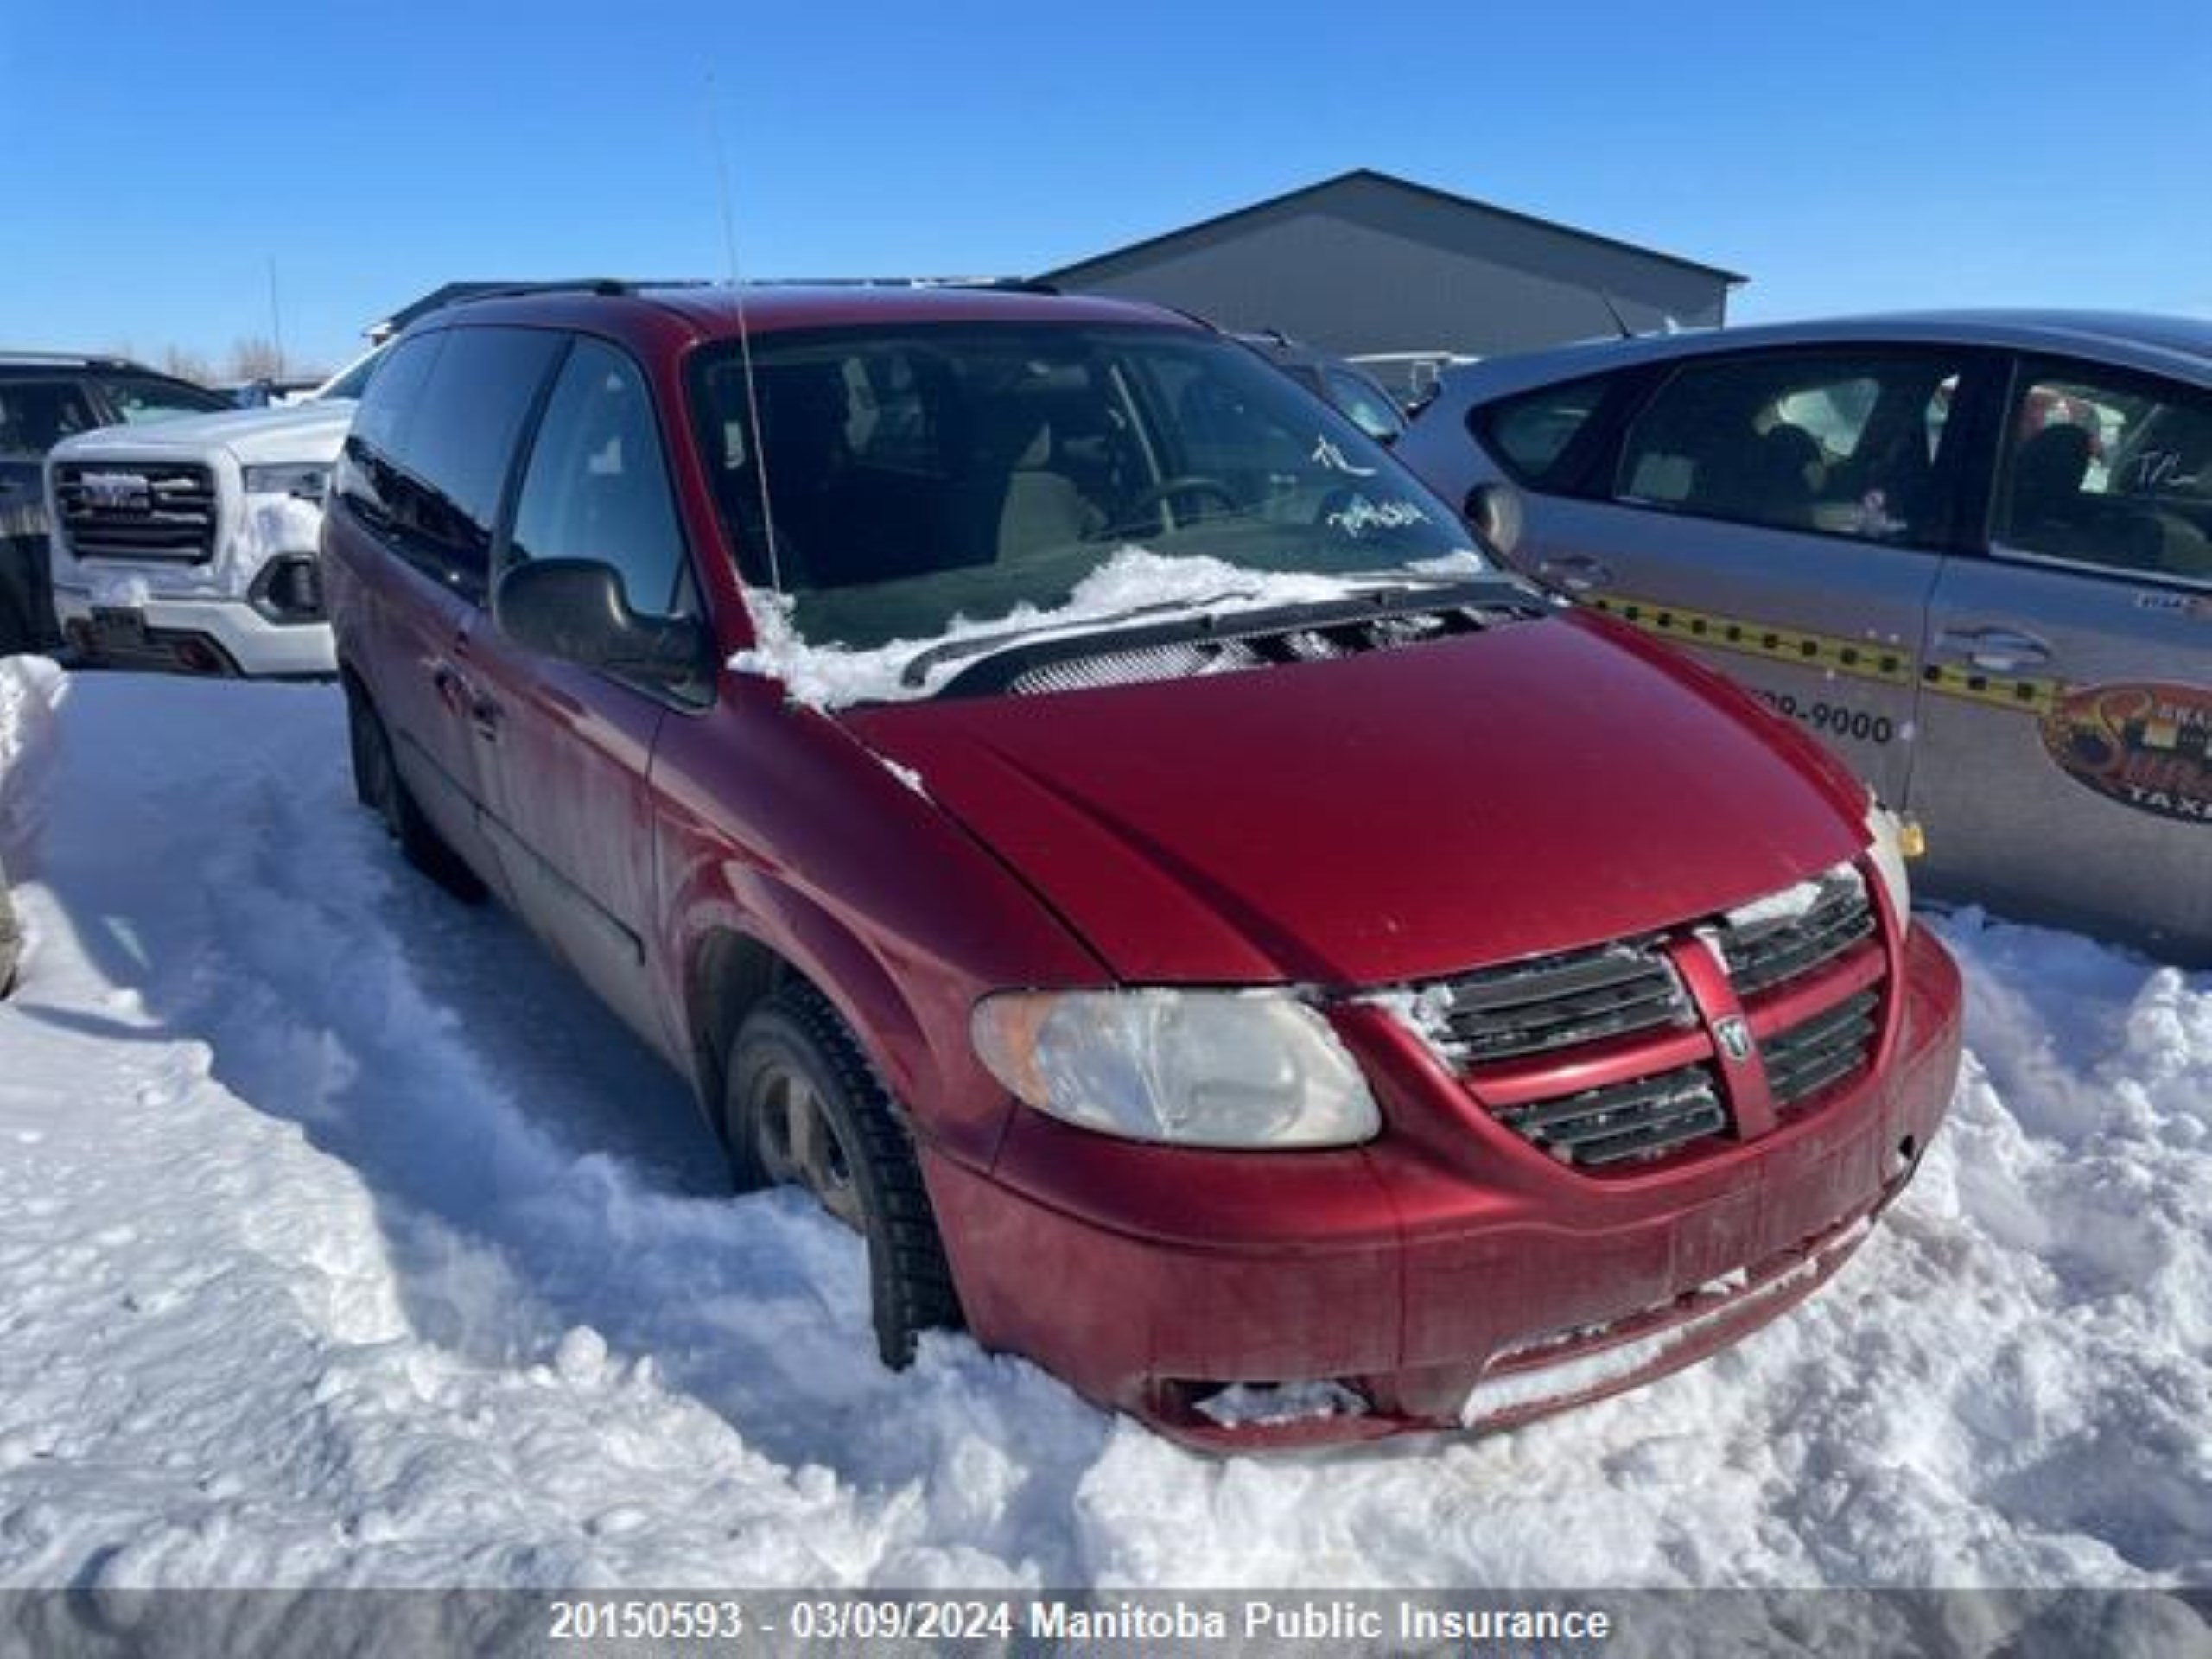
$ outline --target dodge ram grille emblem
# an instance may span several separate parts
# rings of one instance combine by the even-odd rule
[[[1740,1064],[1749,1059],[1751,1050],[1751,1039],[1747,1022],[1740,1016],[1728,1015],[1717,1020],[1713,1026],[1713,1035],[1726,1059],[1731,1063]]]
[[[149,480],[143,474],[125,473],[99,472],[83,474],[80,482],[86,505],[108,511],[146,512],[151,507]]]

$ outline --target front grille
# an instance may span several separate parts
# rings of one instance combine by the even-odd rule
[[[72,555],[80,559],[118,558],[204,563],[213,550],[218,516],[216,492],[209,470],[199,465],[171,463],[98,462],[66,464],[56,470],[56,493],[62,527]]]
[[[1866,880],[1848,863],[1709,921],[1672,932],[1529,960],[1412,987],[1397,1006],[1478,1095],[1493,1089],[1496,1119],[1560,1160],[1581,1168],[1663,1157],[1731,1126],[1721,1079],[1710,1061],[1691,1063],[1680,1044],[1651,1061],[1667,1069],[1571,1093],[1543,1094],[1550,1064],[1574,1065],[1599,1044],[1612,1076],[1633,1066],[1642,1045],[1610,1040],[1694,1027],[1700,1015],[1673,963],[1694,938],[1718,952],[1737,999],[1753,1014],[1795,985],[1803,991],[1831,969],[1838,1001],[1764,1039],[1759,1050],[1775,1108],[1801,1111],[1870,1065],[1881,1020],[1882,976],[1865,958],[1878,925]],[[1557,1054],[1536,1071],[1510,1064]]]
[[[1590,1167],[1660,1156],[1690,1141],[1720,1132],[1727,1124],[1710,1068],[1701,1064],[1507,1110],[1500,1119],[1540,1149],[1572,1166]]]
[[[1876,925],[1864,881],[1851,866],[1843,864],[1808,884],[1804,908],[1747,906],[1724,918],[1713,932],[1739,997],[1748,997],[1809,972],[1872,935]]]
[[[1767,1039],[1763,1049],[1770,1088],[1777,1108],[1797,1106],[1857,1071],[1869,1058],[1874,1040],[1878,999],[1874,990],[1859,992],[1838,1005]]]
[[[1479,1064],[1533,1054],[1662,1026],[1688,1026],[1694,1014],[1674,967],[1649,944],[1621,944],[1541,958],[1436,983],[1422,994],[1440,1042],[1462,1063]]]

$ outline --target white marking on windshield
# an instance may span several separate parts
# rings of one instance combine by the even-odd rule
[[[1363,478],[1374,476],[1377,468],[1358,467],[1350,461],[1331,438],[1325,435],[1319,437],[1311,457],[1313,461],[1325,467],[1352,476]]]
[[[1325,522],[1355,540],[1371,530],[1399,530],[1416,524],[1429,522],[1429,516],[1414,504],[1403,500],[1373,503],[1360,496],[1343,509],[1328,513]]]

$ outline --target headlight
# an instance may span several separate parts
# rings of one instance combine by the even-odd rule
[[[243,487],[247,493],[287,495],[320,503],[325,497],[331,469],[326,463],[289,463],[245,467],[243,470]]]
[[[973,1011],[970,1033],[978,1057],[991,1073],[1028,1105],[1083,1127],[1128,1139],[1217,1147],[1276,1148],[1346,1145],[1368,1139],[1379,1128],[1379,1115],[1359,1069],[1323,1017],[1287,993],[1142,989],[1115,992],[1009,993],[985,998]]]
[[[1919,855],[1919,830],[1886,807],[1870,793],[1864,823],[1870,841],[1870,856],[1904,932],[1910,929],[1910,890],[1906,859]]]

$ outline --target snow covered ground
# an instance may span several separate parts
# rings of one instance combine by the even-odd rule
[[[1956,918],[1937,923],[1968,970],[1970,1059],[1950,1122],[1913,1190],[1855,1262],[1808,1306],[1718,1360],[1629,1397],[1504,1436],[1263,1460],[1201,1459],[1091,1409],[1030,1365],[939,1337],[905,1376],[874,1363],[858,1244],[785,1196],[730,1200],[684,1090],[499,913],[460,909],[407,869],[347,793],[340,701],[332,690],[88,677],[61,685],[0,664],[0,836],[30,936],[22,989],[0,1008],[0,1584],[964,1586],[2206,1585],[2212,1554],[2212,985],[2071,938]]]

